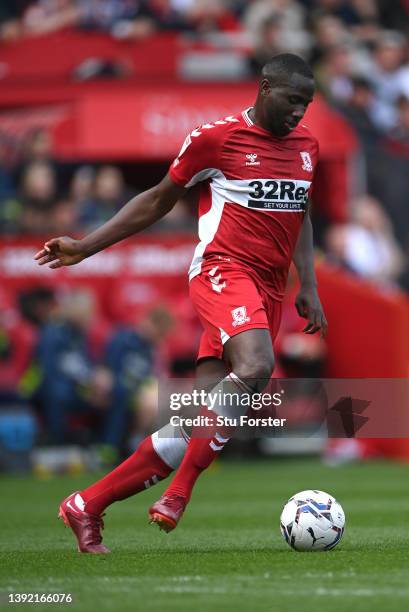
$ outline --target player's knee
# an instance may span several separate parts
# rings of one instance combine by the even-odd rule
[[[271,377],[274,367],[274,360],[273,356],[264,356],[263,358],[257,357],[259,358],[250,359],[235,368],[234,373],[241,379],[247,382],[251,386],[258,389],[265,386]]]

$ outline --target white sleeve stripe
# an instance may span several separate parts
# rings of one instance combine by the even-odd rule
[[[216,176],[220,174],[220,170],[213,168],[208,168],[202,170],[197,173],[185,184],[185,188],[188,188],[193,186],[199,182],[204,181],[208,179]]]

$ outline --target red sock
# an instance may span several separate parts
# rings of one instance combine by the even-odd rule
[[[223,414],[222,410],[218,411],[216,407],[214,412],[208,410],[207,407],[203,407],[200,414],[211,419],[209,427],[198,427],[193,431],[183,459],[171,483],[163,495],[177,495],[185,498],[187,503],[190,499],[195,482],[199,476],[213,461],[220,453],[233,433],[235,427],[217,426],[217,414]],[[232,391],[236,394],[248,394],[255,391],[232,372],[214,388],[224,391]]]
[[[229,439],[222,436],[221,432],[209,438],[196,438],[192,437],[189,442],[187,449],[181,464],[176,473],[176,474],[167,490],[165,491],[164,495],[177,495],[185,498],[187,503],[190,499],[195,482],[200,475],[213,461],[220,453]]]
[[[162,460],[156,452],[152,443],[151,436],[144,439],[137,449],[131,456],[103,478],[80,493],[85,503],[85,511],[94,514],[101,514],[106,507],[114,502],[127,498],[147,488],[168,476],[174,470]]]

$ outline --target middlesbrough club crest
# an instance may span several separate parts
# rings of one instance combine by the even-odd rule
[[[311,172],[313,171],[313,167],[311,158],[309,153],[304,151],[299,153],[301,157],[303,162],[302,169],[307,172]]]
[[[245,323],[250,321],[250,317],[247,316],[246,306],[242,306],[232,310],[231,312],[233,319],[232,327],[233,326],[234,327],[245,324]]]

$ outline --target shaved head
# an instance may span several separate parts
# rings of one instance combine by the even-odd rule
[[[296,55],[288,53],[284,53],[275,56],[267,63],[263,67],[261,74],[261,78],[268,78],[270,82],[274,82],[282,80],[284,78],[286,80],[290,79],[293,74],[299,74],[309,79],[314,79],[313,74],[309,65],[300,57]]]

